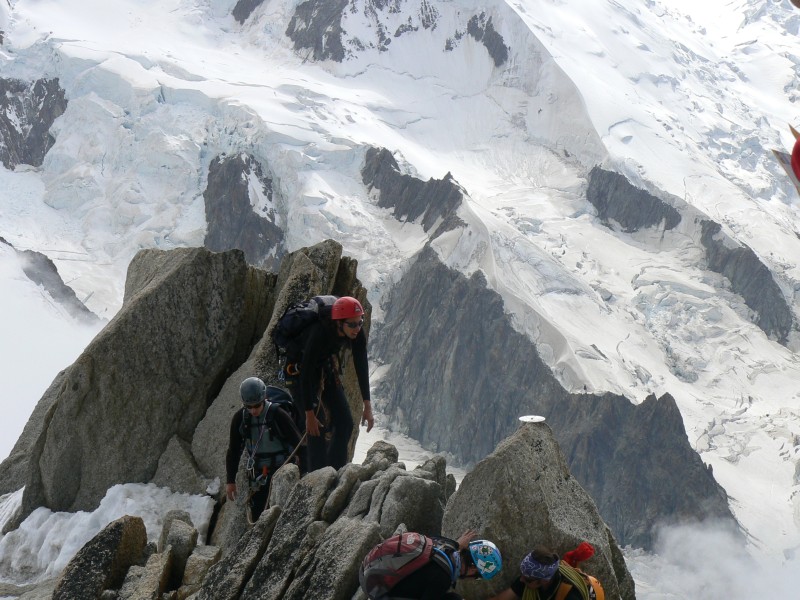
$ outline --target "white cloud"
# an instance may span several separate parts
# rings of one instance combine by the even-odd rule
[[[792,598],[797,595],[797,575],[800,562],[797,557],[777,557],[751,556],[741,538],[734,535],[729,529],[710,523],[689,525],[662,529],[653,554],[629,548],[625,550],[626,561],[637,585],[637,598],[644,600],[676,600],[688,598],[706,598],[710,600],[748,600],[754,597]]]
[[[0,396],[3,400],[3,418],[0,427],[0,457],[5,458],[10,452],[36,404],[59,371],[70,365],[99,330],[100,326],[88,327],[77,322],[42,288],[34,284],[25,276],[15,252],[5,244],[0,243],[0,338],[2,345],[2,358],[0,362]]]

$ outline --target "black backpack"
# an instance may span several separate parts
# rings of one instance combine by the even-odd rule
[[[285,441],[286,436],[286,432],[281,431],[273,425],[274,414],[276,410],[281,409],[287,413],[295,424],[299,432],[304,431],[305,425],[305,416],[297,405],[288,391],[278,386],[267,385],[267,405],[266,421],[270,432]],[[244,407],[242,421],[239,431],[243,438],[247,439],[249,429],[251,425],[252,418],[249,412]]]
[[[277,386],[267,385],[267,399],[270,404],[267,417],[271,417],[271,412],[279,407],[286,411],[291,417],[300,432],[305,431],[305,416],[293,399],[290,393],[285,389]]]
[[[302,334],[311,324],[323,319],[330,318],[332,306],[339,297],[331,295],[321,295],[302,302],[294,303],[289,306],[277,322],[271,333],[271,337],[276,349],[276,354],[279,358],[283,355],[290,359],[298,359],[302,349],[300,343]]]

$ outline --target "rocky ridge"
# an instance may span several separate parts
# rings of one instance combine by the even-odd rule
[[[211,600],[257,599],[281,600],[309,598],[324,600],[366,600],[358,585],[358,567],[371,546],[399,531],[416,531],[455,538],[469,527],[497,543],[504,555],[504,567],[499,576],[488,582],[460,581],[458,590],[469,597],[484,597],[505,588],[518,576],[518,562],[533,544],[547,544],[562,553],[587,540],[596,548],[596,554],[582,566],[602,580],[608,599],[635,600],[634,585],[615,539],[600,517],[591,499],[570,474],[550,428],[542,423],[524,425],[467,475],[458,490],[442,456],[435,456],[410,472],[399,462],[396,448],[380,441],[369,450],[363,464],[347,464],[337,472],[328,467],[300,477],[295,465],[287,465],[276,474],[268,510],[237,539],[197,546],[197,532],[187,515],[175,510],[166,517],[158,544],[148,544],[141,519],[126,516],[108,525],[79,551],[55,581],[48,581],[25,593],[22,598],[137,600],[145,598]],[[520,518],[527,526],[519,529]]]

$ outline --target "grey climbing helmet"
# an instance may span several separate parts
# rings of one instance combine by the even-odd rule
[[[240,394],[243,405],[247,407],[255,407],[265,401],[267,393],[267,386],[259,377],[249,377],[242,382],[240,386]]]

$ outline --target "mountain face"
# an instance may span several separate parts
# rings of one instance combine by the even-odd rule
[[[782,95],[798,75],[757,39],[769,39],[776,49],[798,20],[776,3],[742,3],[738,34],[707,45],[711,29],[660,3],[600,2],[586,6],[578,29],[558,3],[401,0],[146,3],[147,17],[127,15],[108,4],[21,1],[0,7],[4,53],[0,70],[8,92],[2,137],[7,188],[2,236],[15,246],[44,253],[95,314],[121,312],[125,272],[138,250],[207,246],[215,250],[241,249],[249,266],[272,268],[289,252],[334,238],[357,263],[363,291],[375,307],[372,356],[382,366],[375,396],[391,423],[429,446],[475,464],[512,430],[520,414],[546,415],[575,475],[596,499],[601,513],[623,540],[649,545],[653,532],[640,524],[654,518],[736,517],[756,539],[747,497],[759,493],[758,510],[777,516],[794,541],[775,540],[775,548],[795,545],[796,423],[798,325],[797,204],[768,150],[780,144],[786,109],[760,114],[753,86],[765,63],[787,68],[768,83]],[[124,35],[91,26],[99,9],[124,26]],[[309,275],[304,289],[332,287],[323,276]],[[688,488],[684,499],[669,494],[679,477]],[[83,506],[68,488],[62,506]],[[355,283],[354,265],[341,268],[343,280]],[[631,525],[618,503],[630,497]],[[266,350],[250,364],[266,366]]]
[[[693,216],[700,226],[696,232],[694,242],[705,249],[705,269],[724,275],[733,292],[740,295],[752,312],[754,321],[768,337],[786,345],[791,335],[796,335],[798,327],[791,303],[779,286],[769,269],[750,248],[733,240],[722,231],[722,226],[710,219]],[[692,215],[682,216],[681,212],[690,212],[680,199],[672,198],[673,205],[661,200],[649,193],[633,186],[621,175],[595,167],[589,174],[587,199],[597,210],[598,217],[606,224],[616,223],[628,234],[647,228],[662,227],[664,231],[675,229],[683,218],[691,219]]]
[[[65,308],[70,315],[80,322],[90,324],[99,323],[100,319],[85,306],[77,297],[73,289],[66,285],[61,277],[55,264],[45,254],[30,250],[18,251],[14,249],[17,255],[21,260],[22,268],[26,276],[34,283],[42,287],[57,303]],[[6,240],[0,237],[0,243],[12,247]]]
[[[359,565],[371,547],[400,530],[457,536],[471,527],[490,534],[516,564],[538,538],[568,548],[588,540],[597,550],[591,566],[612,597],[634,600],[634,585],[616,540],[591,497],[572,474],[548,424],[521,425],[466,477],[459,492],[440,454],[408,474],[393,446],[380,441],[371,448],[363,464],[348,464],[337,471],[328,466],[302,476],[294,463],[277,471],[270,492],[273,501],[252,528],[247,525],[243,503],[226,501],[224,490],[207,491],[224,467],[232,415],[241,409],[237,388],[245,375],[256,373],[267,382],[276,383],[277,361],[264,355],[270,346],[269,327],[292,301],[312,291],[307,285],[333,284],[332,289],[313,290],[361,295],[352,262],[341,256],[341,247],[329,241],[288,256],[277,275],[247,265],[240,250],[217,253],[204,249],[144,250],[131,262],[124,307],[75,362],[67,368],[41,401],[14,458],[0,464],[1,479],[18,489],[24,485],[22,510],[8,525],[10,531],[41,506],[61,511],[92,510],[103,500],[104,491],[119,483],[155,483],[197,495],[213,494],[218,510],[211,523],[198,523],[216,548],[203,573],[188,581],[184,572],[199,538],[193,523],[173,527],[167,514],[156,553],[146,547],[147,535],[139,516],[112,523],[81,548],[52,585],[52,598],[100,597],[105,589],[117,590],[120,598],[152,597],[185,585],[204,598],[352,598],[357,587]],[[519,576],[511,568],[489,584],[461,584],[464,588],[495,594]],[[4,579],[25,577],[24,569],[8,563],[0,571]],[[348,388],[354,387],[352,368],[345,353],[343,380]],[[361,399],[350,389],[354,421],[361,415]],[[247,486],[243,459],[237,478],[241,494]],[[660,437],[669,440],[676,429],[669,426]],[[627,521],[634,528],[647,528],[633,517]],[[528,525],[519,532],[520,514]],[[223,555],[217,569],[209,568]]]
[[[274,205],[272,181],[264,172],[260,164],[251,156],[240,156],[216,157],[209,166],[208,183],[204,193],[204,197],[208,227],[204,243],[205,247],[214,251],[222,251],[236,248],[243,251],[248,262],[255,265],[278,268],[279,259],[284,252],[283,234]],[[260,206],[252,207],[251,197],[261,199]]]
[[[367,152],[362,173],[363,182],[371,192],[378,194],[378,207],[392,209],[393,216],[400,220],[420,223],[425,231],[435,238],[446,231],[462,227],[466,225],[458,216],[457,211],[463,199],[463,192],[449,173],[441,180],[432,179],[425,182],[401,172],[398,163],[387,149],[369,148]]]
[[[32,81],[14,79],[0,78],[0,159],[7,170],[21,164],[40,166],[46,153],[56,141],[49,131],[55,120],[65,111],[67,103],[64,90],[60,87],[58,79],[49,79],[43,78]]]
[[[477,462],[518,426],[517,416],[534,413],[546,417],[566,455],[570,471],[594,499],[602,515],[622,544],[652,549],[658,527],[669,522],[711,519],[733,522],[727,496],[690,445],[673,397],[649,398],[637,406],[622,396],[569,393],[562,387],[531,341],[509,327],[500,296],[487,289],[485,280],[478,275],[468,278],[442,265],[431,249],[424,251],[386,300],[386,317],[374,337],[374,354],[378,362],[388,364],[376,396],[384,399],[378,407],[393,420],[404,424],[404,432],[433,450],[450,452],[462,461]]]

